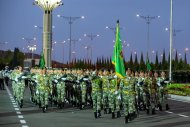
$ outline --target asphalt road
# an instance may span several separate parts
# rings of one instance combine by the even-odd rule
[[[40,109],[34,104],[30,102],[29,97],[30,97],[28,87],[25,91],[25,95],[24,104],[23,108],[20,109],[12,96],[11,87],[6,87],[6,90],[0,90],[0,127],[190,127],[190,103],[171,100],[169,100],[169,104],[171,109],[168,111],[157,111],[155,115],[146,115],[145,112],[141,112],[138,118],[127,124],[124,124],[124,116],[120,117],[122,118],[111,119],[111,114],[103,114],[102,112],[102,117],[98,119],[94,118],[92,109],[81,110],[67,106],[63,109],[59,109],[50,106],[46,113],[42,113],[42,110]]]

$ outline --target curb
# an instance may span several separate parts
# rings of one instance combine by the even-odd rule
[[[190,96],[181,96],[177,95],[169,94],[169,98],[177,100],[182,101],[190,102]]]

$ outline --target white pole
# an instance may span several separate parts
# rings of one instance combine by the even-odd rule
[[[171,5],[170,10],[170,59],[169,72],[169,79],[171,82],[172,78],[172,55],[173,51],[172,48],[173,34],[173,0],[171,0],[171,4],[170,7]]]

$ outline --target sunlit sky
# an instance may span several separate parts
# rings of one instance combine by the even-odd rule
[[[111,29],[106,29],[106,26],[115,27],[118,19],[120,20],[120,25],[123,29],[121,31],[121,40],[131,45],[123,48],[125,58],[129,61],[130,54],[136,52],[139,58],[142,51],[145,56],[147,49],[147,25],[145,20],[136,17],[136,13],[145,16],[160,16],[160,18],[151,21],[150,26],[150,52],[151,60],[153,60],[155,54],[151,53],[153,50],[158,52],[160,59],[164,48],[168,56],[169,50],[169,32],[165,31],[165,27],[169,27],[170,15],[170,0],[61,0],[65,4],[57,8],[53,11],[53,24],[55,27],[53,30],[53,42],[58,42],[53,45],[53,53],[52,55],[53,59],[63,62],[68,61],[69,47],[69,43],[67,39],[69,38],[69,24],[67,20],[57,17],[58,14],[66,16],[85,16],[85,19],[79,19],[75,21],[72,26],[72,39],[77,39],[81,38],[81,41],[76,42],[74,50],[74,44],[71,50],[76,52],[75,57],[78,58],[87,58],[87,50],[83,47],[88,46],[92,46],[92,56],[94,62],[99,57],[108,57],[112,56],[114,42],[113,41],[115,37],[114,33]],[[43,26],[43,11],[37,6],[32,4],[35,0],[0,0],[0,49],[6,50],[10,49],[12,50],[16,47],[25,52],[29,52],[27,46],[37,45],[36,53],[40,54],[42,50],[42,29],[36,29],[33,25]],[[174,40],[174,48],[184,57],[184,48],[190,48],[190,13],[190,0],[173,0],[173,5],[174,9],[173,14],[173,26],[177,31]],[[84,34],[99,34],[100,36],[91,41],[89,37],[84,37]],[[31,41],[29,43],[21,38],[36,38],[36,41]],[[190,58],[190,51],[187,51],[188,61]],[[60,43],[66,41],[64,45]],[[4,42],[8,42],[7,44],[3,44]]]

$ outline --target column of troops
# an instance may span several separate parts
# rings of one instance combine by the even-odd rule
[[[107,70],[89,70],[75,69],[71,70],[67,69],[42,69],[32,68],[29,73],[24,73],[21,67],[18,67],[10,73],[9,77],[12,81],[13,94],[21,108],[23,107],[23,102],[25,87],[29,87],[31,92],[31,101],[40,107],[44,113],[48,110],[48,105],[55,105],[61,109],[67,104],[77,107],[82,110],[87,107],[92,107],[94,114],[94,116],[96,119],[101,117],[101,110],[106,114],[111,114],[112,119],[121,117],[124,113],[125,119],[125,123],[131,121],[137,117],[140,111],[146,111],[147,114],[155,114],[157,109],[158,110],[162,111],[164,107],[168,111],[169,107],[167,100],[167,87],[168,82],[166,79],[165,72],[161,72],[160,75],[156,72],[153,73],[151,72],[144,73],[143,71],[135,72],[128,68],[126,72],[127,77],[122,78],[118,78],[113,71]],[[28,81],[26,84],[26,80]]]

